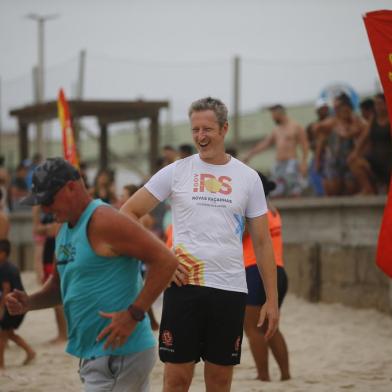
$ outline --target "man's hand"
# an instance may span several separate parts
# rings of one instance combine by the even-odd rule
[[[127,310],[117,312],[109,313],[99,311],[100,315],[104,318],[111,319],[111,323],[101,331],[97,338],[97,342],[101,340],[107,336],[107,339],[104,348],[107,349],[110,347],[114,350],[119,347],[123,345],[127,340],[136,327],[137,323],[131,316]]]
[[[7,295],[5,299],[5,303],[7,308],[10,315],[20,315],[26,313],[29,309],[28,299],[28,295],[23,291],[22,291],[15,289],[15,290]]]
[[[188,268],[180,263],[181,264],[178,264],[177,268],[172,278],[172,280],[176,285],[180,287],[184,285],[188,284],[189,270]]]
[[[279,319],[279,312],[277,303],[272,302],[267,300],[267,302],[261,307],[259,319],[257,326],[261,328],[266,320],[268,323],[268,327],[265,336],[266,340],[270,339],[275,333],[278,327]]]

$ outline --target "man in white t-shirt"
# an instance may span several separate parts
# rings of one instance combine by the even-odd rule
[[[199,154],[178,160],[159,171],[121,207],[123,212],[139,218],[167,198],[171,198],[173,222],[173,249],[180,263],[174,276],[172,285],[165,291],[159,341],[159,352],[161,360],[165,363],[164,380],[164,392],[188,391],[191,383],[195,364],[202,358],[205,363],[205,380],[207,392],[223,392],[230,391],[233,367],[240,362],[243,322],[247,291],[245,271],[243,266],[242,237],[245,219],[249,224],[258,264],[261,271],[267,294],[267,300],[260,312],[259,326],[268,321],[266,337],[271,337],[278,326],[278,316],[276,270],[267,219],[267,207],[261,180],[256,172],[238,160],[225,153],[224,139],[228,129],[227,108],[220,100],[208,97],[194,102],[189,110],[193,141]]]

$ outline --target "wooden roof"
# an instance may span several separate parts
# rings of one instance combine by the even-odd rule
[[[141,100],[135,101],[109,101],[87,100],[69,100],[68,103],[70,108],[71,114],[73,118],[78,118],[86,116],[92,116],[97,117],[100,123],[108,124],[117,122],[132,121],[157,116],[160,109],[169,107],[169,101],[145,101]],[[50,101],[44,103],[31,105],[11,110],[10,115],[18,118],[20,122],[25,123],[40,122],[58,118],[57,101]]]
[[[101,167],[107,167],[109,158],[108,155],[108,126],[113,123],[139,120],[146,119],[150,119],[149,134],[149,139],[150,149],[149,154],[150,170],[153,174],[157,168],[157,159],[159,152],[159,126],[158,121],[160,109],[169,107],[169,101],[109,101],[87,100],[68,100],[72,120],[84,117],[95,117],[98,121],[100,130],[99,143],[99,161]],[[26,159],[29,155],[28,130],[30,124],[52,120],[58,117],[58,112],[57,101],[50,101],[39,104],[36,104],[14,109],[10,111],[10,115],[18,118],[19,132],[18,136],[19,142],[19,150],[20,160]]]

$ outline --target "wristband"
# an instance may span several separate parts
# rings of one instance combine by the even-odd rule
[[[145,319],[145,313],[143,310],[136,306],[132,304],[128,307],[128,311],[131,316],[135,321],[139,322]]]

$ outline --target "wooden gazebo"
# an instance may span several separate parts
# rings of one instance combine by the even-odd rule
[[[78,100],[68,100],[71,114],[74,121],[82,117],[96,117],[100,129],[99,144],[99,155],[100,167],[104,168],[108,166],[108,129],[109,125],[114,123],[146,119],[150,119],[149,134],[150,144],[149,155],[150,169],[151,173],[155,172],[157,164],[157,159],[159,152],[159,113],[160,109],[169,107],[168,101],[101,101]],[[32,105],[14,109],[10,111],[10,115],[16,117],[18,121],[19,143],[19,151],[21,160],[25,159],[29,157],[28,129],[30,124],[43,122],[57,118],[58,114],[56,101],[52,101],[44,103]]]

